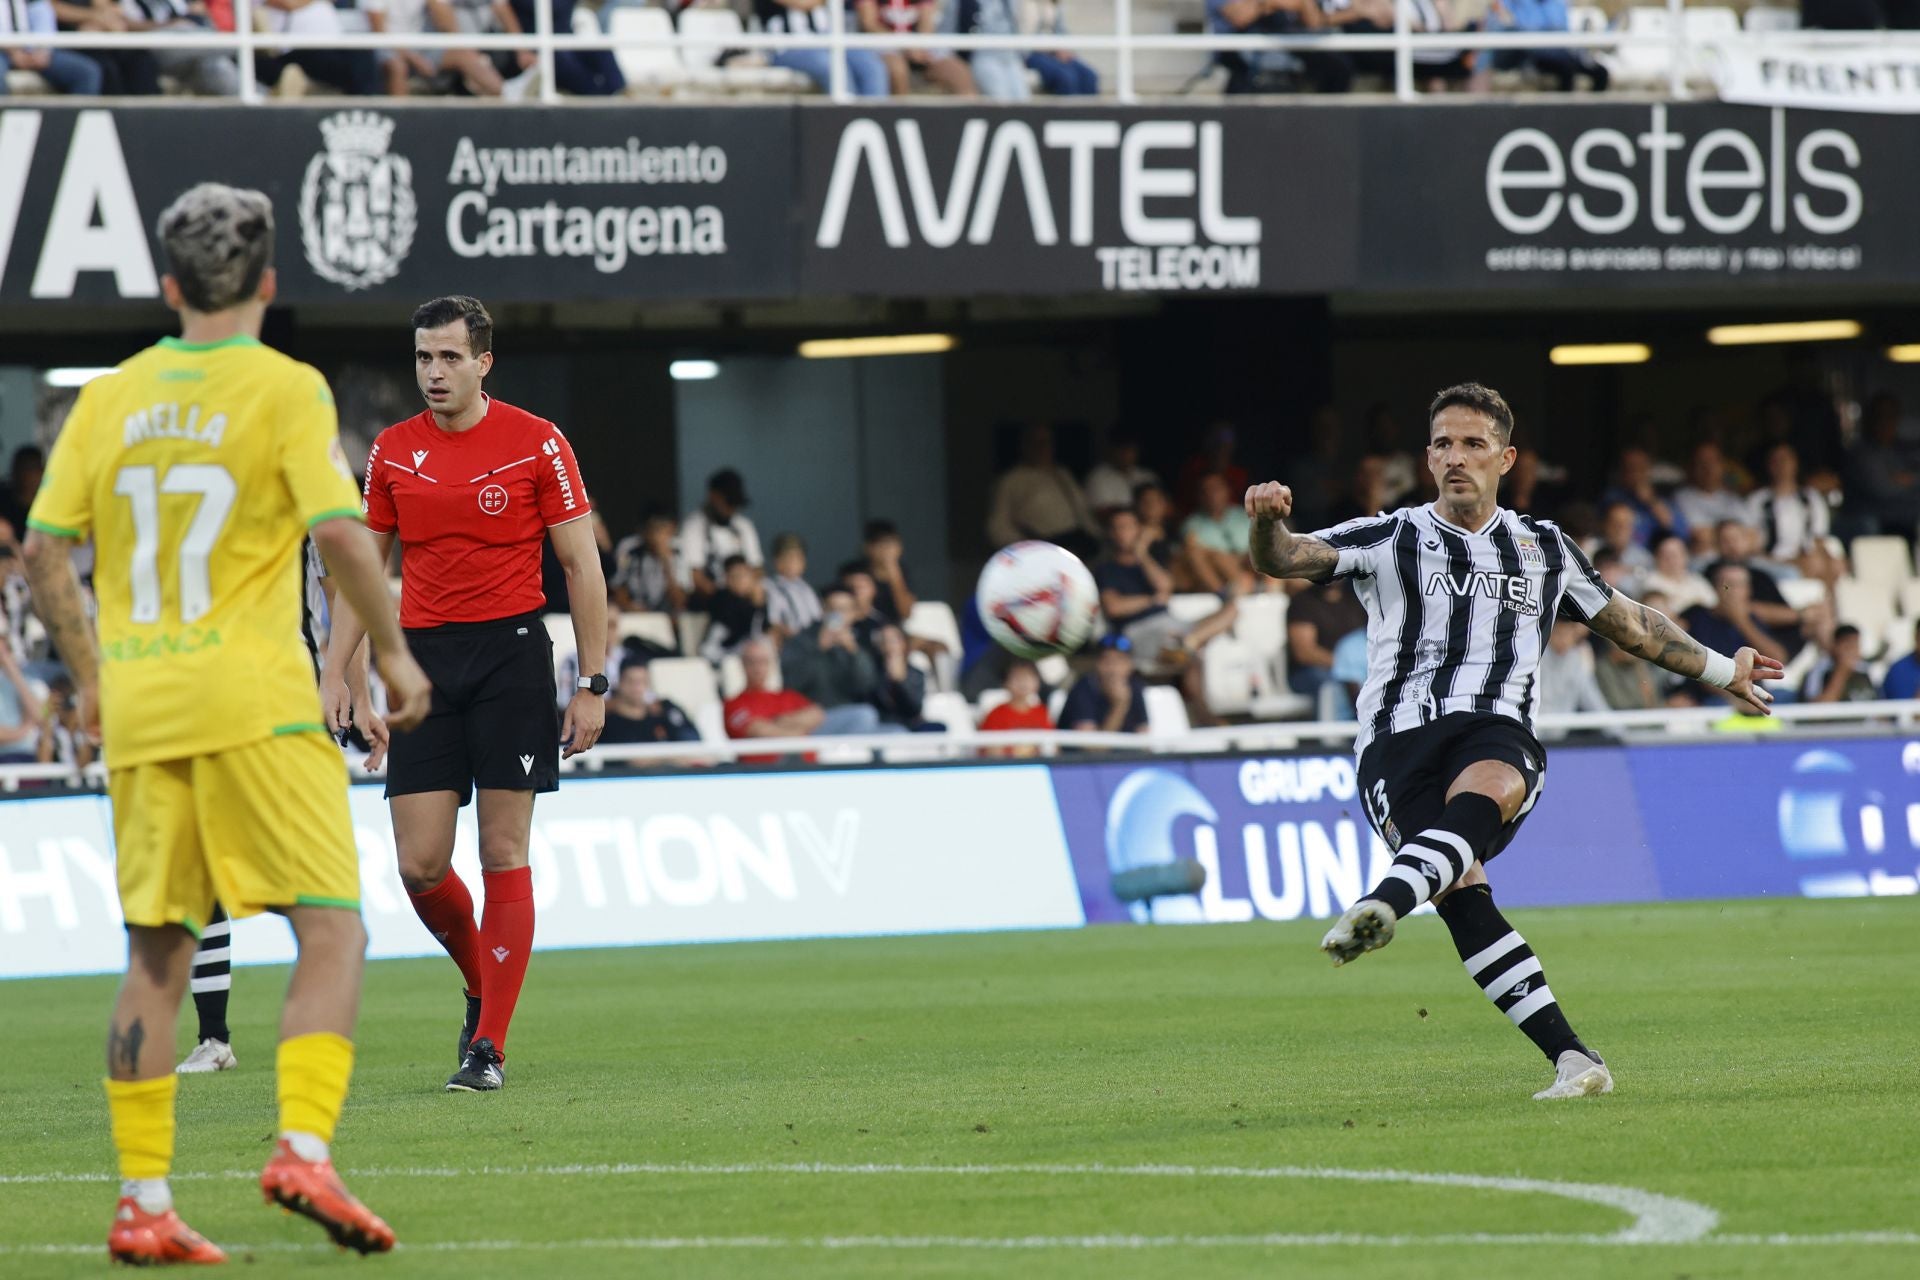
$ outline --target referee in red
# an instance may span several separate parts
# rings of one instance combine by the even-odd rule
[[[557,790],[559,759],[590,749],[602,733],[607,595],[589,516],[591,507],[570,445],[554,424],[487,396],[481,386],[493,365],[491,316],[473,297],[451,296],[429,301],[413,312],[416,376],[427,410],[380,433],[369,455],[364,493],[368,526],[388,556],[397,538],[402,548],[401,623],[435,690],[430,715],[415,731],[391,740],[386,786],[401,878],[417,915],[458,964],[465,983],[466,1010],[459,1039],[459,1068],[446,1084],[448,1091],[485,1092],[501,1088],[508,1029],[525,975],[535,933],[529,850],[534,796]],[[542,542],[550,536],[565,571],[581,676],[561,721],[541,581]],[[324,683],[329,723],[344,730],[352,713],[343,673],[357,660],[364,629],[344,606],[335,620]],[[452,867],[457,815],[476,792],[485,910],[476,929],[472,895]]]

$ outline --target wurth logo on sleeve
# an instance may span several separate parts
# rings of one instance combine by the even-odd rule
[[[542,446],[542,451],[550,458],[556,479],[560,487],[563,509],[570,511],[576,509],[577,503],[570,475],[567,469],[559,442],[556,437],[549,437]]]

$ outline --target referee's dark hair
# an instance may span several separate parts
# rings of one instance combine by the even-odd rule
[[[1429,425],[1445,409],[1456,406],[1470,409],[1487,417],[1493,424],[1502,447],[1510,444],[1514,423],[1512,411],[1500,393],[1481,384],[1469,382],[1444,389],[1436,395],[1429,409]]]
[[[464,321],[468,336],[471,355],[476,357],[492,350],[493,320],[485,307],[478,299],[463,295],[450,295],[433,299],[420,305],[411,315],[412,330],[436,329],[457,321]]]

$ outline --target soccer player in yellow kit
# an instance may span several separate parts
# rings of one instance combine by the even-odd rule
[[[372,619],[394,730],[416,725],[428,709],[431,685],[408,651],[339,441],[331,393],[317,371],[262,346],[257,335],[274,291],[272,206],[261,193],[206,183],[183,194],[157,224],[169,269],[162,292],[182,321],[182,335],[140,353],[84,389],[57,442],[28,520],[26,555],[36,605],[79,690],[83,723],[103,737],[115,831],[119,895],[129,935],[129,965],[110,1024],[105,1085],[124,1187],[107,1243],[113,1259],[135,1263],[220,1262],[226,1255],[177,1218],[167,1181],[174,1141],[173,1032],[200,929],[218,900],[234,917],[272,910],[289,920],[300,950],[284,1006],[277,1062],[280,1141],[260,1180],[266,1198],[316,1220],[337,1243],[366,1253],[392,1248],[393,1232],[343,1187],[328,1150],[348,1086],[366,940],[344,762],[325,731],[309,658],[299,638],[302,536],[310,532],[358,619]],[[87,619],[70,553],[92,537],[99,644]]]

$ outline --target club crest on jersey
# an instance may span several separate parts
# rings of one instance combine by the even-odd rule
[[[411,164],[404,156],[388,152],[395,121],[374,111],[340,111],[319,122],[326,148],[309,161],[300,192],[299,209],[302,248],[309,264],[318,276],[352,291],[382,284],[398,273],[411,248],[417,225],[417,203],[411,187]]]
[[[1523,574],[1507,574],[1476,570],[1469,573],[1458,575],[1437,571],[1429,575],[1424,585],[1424,594],[1459,597],[1484,596],[1498,601],[1502,607],[1527,616],[1538,616],[1541,606],[1534,593],[1532,580]]]
[[[1544,568],[1545,564],[1545,557],[1537,541],[1530,538],[1519,537],[1515,539],[1521,561],[1526,564]]]
[[[498,516],[505,511],[509,503],[509,493],[502,485],[490,484],[481,489],[478,495],[480,510],[491,516]]]

